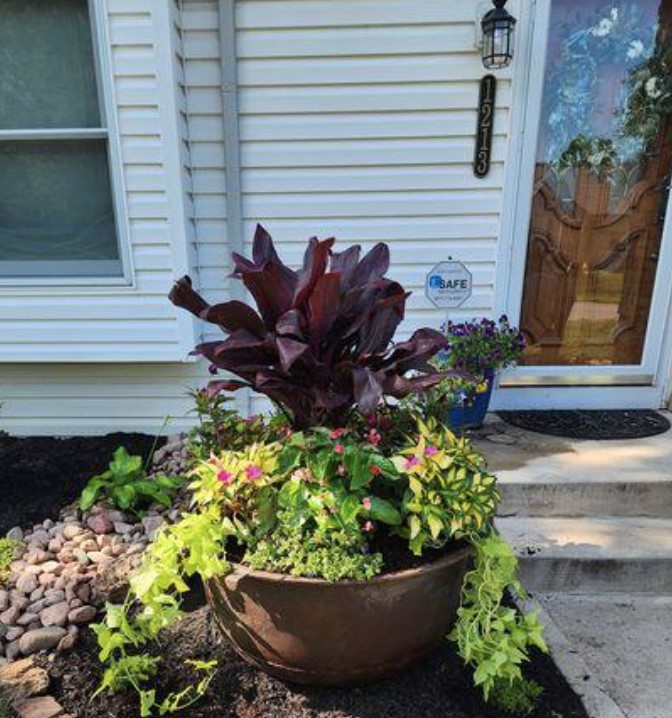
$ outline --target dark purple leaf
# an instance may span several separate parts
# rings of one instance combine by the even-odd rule
[[[263,322],[257,313],[250,307],[244,303],[239,301],[231,301],[211,306],[201,312],[201,318],[211,323],[219,325],[223,330],[230,333],[242,328],[246,329],[250,332],[259,337],[263,337],[265,333],[265,328]]]
[[[382,243],[378,243],[368,252],[353,271],[351,279],[351,286],[357,286],[369,282],[375,279],[379,279],[383,278],[389,268],[390,260],[389,250],[386,244]]]
[[[280,316],[276,324],[275,331],[280,336],[286,336],[301,340],[305,339],[304,326],[307,320],[298,309],[291,309]]]
[[[383,378],[369,368],[357,368],[353,370],[353,379],[354,399],[361,412],[366,415],[374,413],[383,394],[383,389],[384,383]]]
[[[206,389],[208,396],[212,398],[213,397],[224,391],[232,392],[242,388],[249,387],[248,383],[235,380],[218,380],[209,382]]]
[[[269,263],[264,270],[257,271],[243,272],[242,277],[243,282],[254,298],[260,313],[267,328],[274,327],[279,317],[291,308],[293,293],[291,284],[284,281],[279,267],[273,263]]]
[[[320,241],[315,238],[311,238],[305,253],[304,258],[303,268],[299,274],[293,302],[293,307],[301,309],[303,305],[307,301],[320,277],[325,273],[328,263],[330,250],[334,242],[333,238]]]
[[[309,345],[304,342],[298,341],[288,338],[277,338],[277,345],[280,362],[282,367],[285,372],[290,372],[295,362],[309,350]]]
[[[210,305],[196,292],[192,289],[192,279],[188,276],[184,276],[175,282],[169,294],[170,301],[176,306],[185,309],[196,316],[200,317],[203,311],[207,310]]]
[[[316,357],[321,357],[320,349],[324,338],[338,314],[341,296],[341,278],[339,273],[329,273],[321,276],[315,285],[314,290],[308,299],[308,309],[310,332],[310,345]]]

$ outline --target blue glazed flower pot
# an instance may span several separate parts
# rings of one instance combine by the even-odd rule
[[[452,407],[447,411],[446,422],[447,426],[454,432],[458,433],[468,429],[480,428],[482,425],[488,410],[493,386],[493,378],[487,379],[487,387],[486,391],[476,395],[473,404]]]

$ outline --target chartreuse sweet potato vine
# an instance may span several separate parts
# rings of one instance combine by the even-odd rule
[[[494,532],[484,537],[471,539],[476,550],[475,567],[465,577],[462,600],[457,621],[450,638],[456,642],[459,654],[466,663],[474,667],[474,683],[482,688],[486,700],[492,695],[497,703],[503,706],[511,705],[511,695],[520,694],[519,703],[525,703],[525,695],[537,692],[523,677],[520,666],[528,657],[528,648],[534,646],[543,651],[547,650],[536,611],[521,615],[513,608],[502,606],[502,598],[507,588],[513,589],[521,599],[527,596],[517,577],[517,560],[508,544]]]

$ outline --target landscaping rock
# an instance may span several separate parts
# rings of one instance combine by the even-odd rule
[[[37,588],[39,584],[37,578],[33,575],[29,573],[28,574],[24,574],[19,577],[16,583],[16,586],[18,590],[25,594],[29,594]]]
[[[59,642],[55,651],[60,654],[61,653],[68,652],[72,650],[76,644],[77,638],[77,633],[68,632]]]
[[[16,589],[10,590],[10,605],[19,608],[20,611],[22,611],[30,604],[30,599],[25,596],[22,592]]]
[[[5,645],[5,655],[8,661],[13,661],[20,656],[21,652],[20,645],[20,639],[9,642]]]
[[[70,624],[78,625],[89,624],[95,617],[97,612],[93,606],[88,605],[84,605],[80,607],[72,609],[69,613],[67,619]]]
[[[20,718],[67,718],[60,704],[53,698],[49,696],[40,696],[42,697],[29,698],[16,704],[16,710],[19,714]]]
[[[12,605],[11,607],[2,613],[0,613],[0,621],[7,626],[11,626],[15,624],[21,613],[21,611],[18,606]]]
[[[0,662],[15,661],[21,654],[28,655],[41,650],[70,650],[76,640],[78,626],[83,626],[96,619],[97,607],[105,600],[122,600],[128,588],[128,576],[140,563],[141,555],[169,514],[175,519],[180,513],[175,507],[170,510],[157,504],[150,507],[146,516],[135,523],[125,514],[102,502],[83,514],[74,505],[62,511],[59,522],[48,519],[26,531],[16,526],[9,534],[21,542],[10,566],[6,586],[0,590]],[[183,453],[183,439],[178,437],[169,451],[165,452],[165,462],[155,470],[167,472],[166,464]]]
[[[19,626],[13,626],[9,627],[5,636],[5,641],[8,643],[12,642],[16,640],[25,633],[25,629]]]
[[[17,625],[25,627],[33,623],[37,623],[39,620],[39,616],[40,615],[28,612],[24,612],[16,621]]]
[[[133,532],[134,526],[130,524],[123,522],[114,522],[114,531],[118,534],[122,535],[126,535]]]
[[[49,685],[49,678],[47,672],[43,669],[34,665],[32,659],[26,658],[0,667],[0,685],[11,697],[15,701],[23,700],[29,697],[41,695],[46,691]]]
[[[48,552],[43,549],[39,548],[34,548],[29,550],[24,559],[28,564],[33,564],[33,565],[42,563],[50,558],[53,558],[53,554],[49,554]]]
[[[114,524],[105,514],[101,513],[90,517],[87,521],[87,525],[95,534],[107,534],[114,531]]]
[[[19,647],[22,654],[26,655],[30,655],[41,650],[48,650],[56,647],[60,641],[68,632],[63,628],[56,626],[50,626],[29,631],[19,638]]]
[[[43,626],[65,626],[67,621],[70,608],[67,601],[62,601],[44,609],[39,616],[41,622]]]
[[[11,529],[7,532],[6,537],[11,540],[22,541],[24,537],[23,531],[20,527],[16,526]]]
[[[157,531],[161,527],[164,522],[163,516],[147,516],[142,519],[142,524],[144,528],[145,532],[150,540],[153,540]]]
[[[75,523],[66,524],[66,525],[63,529],[63,535],[66,540],[71,540],[84,532],[84,529],[79,525]]]
[[[65,600],[65,591],[55,588],[46,590],[44,595],[45,605],[50,606],[61,601]]]
[[[30,594],[29,599],[32,603],[41,600],[43,597],[45,590],[44,586],[39,586]]]

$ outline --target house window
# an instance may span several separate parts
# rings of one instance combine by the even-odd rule
[[[89,3],[84,0],[0,0],[0,278],[99,277],[120,277],[123,273],[116,226],[108,147],[108,132],[97,70]]]

